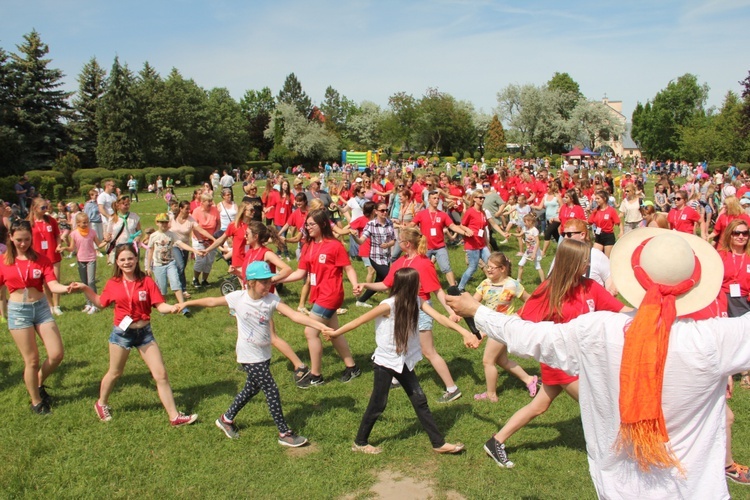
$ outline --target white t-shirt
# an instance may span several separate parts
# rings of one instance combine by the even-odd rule
[[[231,222],[235,220],[238,212],[238,207],[234,202],[231,207],[226,207],[223,202],[219,202],[216,207],[219,212],[220,218],[220,229],[225,230]]]
[[[406,351],[400,354],[396,352],[396,345],[394,335],[395,309],[395,298],[391,297],[382,301],[381,304],[387,304],[391,307],[388,317],[378,316],[375,320],[376,348],[372,358],[375,363],[379,365],[401,373],[405,364],[409,370],[413,370],[416,363],[422,359],[422,355],[418,328],[409,336]],[[421,307],[422,300],[417,298]]]
[[[357,198],[358,197],[353,197],[346,201],[347,206],[351,209],[351,219],[354,220],[362,216],[363,216],[363,210]]]
[[[238,327],[238,335],[236,347],[237,362],[246,364],[263,362],[271,358],[271,332],[270,323],[274,312],[280,300],[278,296],[270,293],[258,300],[253,300],[246,290],[240,290],[227,294],[225,298],[229,307],[234,309]]]
[[[97,197],[97,204],[103,207],[106,213],[111,216],[114,212],[113,205],[117,200],[117,194],[111,193],[101,192]]]
[[[591,478],[600,497],[612,499],[655,499],[672,498],[701,499],[729,499],[724,469],[726,446],[726,388],[728,376],[750,368],[750,315],[734,318],[722,318],[697,321],[682,319],[676,320],[671,329],[663,380],[662,408],[672,449],[687,473],[683,478],[674,468],[643,473],[634,461],[613,451],[620,425],[619,401],[620,369],[625,332],[635,313],[595,312],[583,315],[565,324],[526,322],[517,317],[503,315],[481,306],[475,315],[476,326],[494,339],[507,345],[509,353],[529,357],[579,377],[579,400]]]

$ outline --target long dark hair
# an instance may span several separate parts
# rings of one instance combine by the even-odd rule
[[[328,210],[322,209],[320,210],[312,210],[307,213],[306,221],[312,219],[320,228],[322,239],[335,239],[331,226],[331,221],[328,215]],[[312,241],[308,230],[307,241]]]
[[[406,351],[409,338],[418,328],[419,305],[418,296],[420,285],[419,272],[412,268],[401,268],[395,272],[393,285],[389,296],[394,298],[394,338],[396,346],[396,352],[400,354]]]
[[[252,221],[247,224],[247,229],[257,236],[258,242],[263,245],[273,238],[274,243],[278,245],[284,245],[283,241],[280,238],[276,228],[267,226],[259,221]]]
[[[137,251],[133,243],[125,243],[123,244],[118,244],[115,248],[115,256],[114,258],[115,262],[113,274],[113,278],[122,279],[123,277],[123,272],[117,264],[117,259],[122,252],[127,251],[133,253],[136,258],[134,273],[137,282],[144,279],[146,274],[141,270]]]
[[[32,237],[32,243],[33,241],[33,235],[31,223],[28,220],[18,219],[11,224],[8,236],[7,250],[5,256],[5,265],[14,265],[17,255],[17,251],[15,247],[15,244],[12,240],[13,235],[18,231],[27,231]],[[36,261],[38,255],[30,244],[25,253],[27,259],[31,261]]]

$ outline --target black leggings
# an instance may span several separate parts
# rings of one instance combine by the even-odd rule
[[[376,273],[375,282],[382,282],[387,276],[389,272],[390,266],[388,265],[383,265],[375,263],[371,257],[370,261],[372,266]],[[363,294],[358,300],[361,302],[366,302],[370,298],[377,292],[370,290],[366,290]]]
[[[262,362],[249,364],[241,364],[242,368],[247,374],[247,379],[244,388],[236,397],[224,416],[227,420],[232,421],[243,407],[261,390],[264,392],[270,413],[277,427],[280,434],[285,434],[290,430],[284,418],[278,388],[270,371],[270,359]]]
[[[445,443],[445,439],[438,429],[428,405],[427,399],[413,370],[409,370],[405,364],[400,373],[374,363],[374,380],[373,389],[369,403],[361,422],[355,441],[356,445],[363,446],[368,445],[368,439],[376,421],[386,408],[391,382],[394,377],[398,380],[410,400],[420,422],[427,433],[433,448],[441,448]]]

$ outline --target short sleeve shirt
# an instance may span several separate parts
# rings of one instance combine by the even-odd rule
[[[413,223],[419,226],[422,234],[426,237],[428,249],[433,250],[445,247],[445,243],[443,233],[443,229],[453,223],[452,219],[444,212],[438,210],[434,212],[426,209],[417,213],[412,220]]]
[[[238,329],[238,334],[236,348],[237,362],[246,364],[262,362],[271,359],[271,332],[270,323],[274,312],[280,300],[275,294],[270,293],[259,299],[252,299],[246,290],[239,290],[225,295],[228,306],[234,310]]]
[[[6,285],[10,293],[27,288],[36,288],[39,292],[43,291],[43,286],[45,282],[57,281],[52,264],[44,255],[38,255],[36,261],[16,259],[14,264],[10,265],[5,264],[5,255],[0,253],[0,286]]]
[[[462,224],[472,230],[474,236],[470,237],[464,237],[464,248],[467,250],[478,250],[483,249],[486,245],[485,231],[487,231],[487,218],[484,213],[477,210],[473,207],[471,207],[466,210],[462,220]]]
[[[53,217],[47,217],[43,219],[36,220],[32,226],[32,247],[37,254],[44,255],[53,263],[61,262],[61,255],[56,251],[57,245],[57,239],[60,234],[58,223]]]
[[[482,302],[488,307],[496,311],[511,315],[514,311],[513,302],[514,298],[520,298],[524,295],[525,290],[522,284],[513,278],[508,277],[501,283],[494,285],[490,279],[486,279],[481,282],[475,291],[482,296]]]
[[[114,324],[118,326],[127,315],[135,322],[143,320],[149,321],[151,309],[161,303],[165,302],[163,297],[156,284],[150,277],[146,276],[141,280],[132,282],[119,278],[112,278],[106,283],[101,295],[100,300],[102,307],[106,307],[111,303],[115,302]]]
[[[343,268],[351,264],[345,248],[337,239],[324,239],[319,242],[309,241],[303,248],[299,263],[299,268],[306,270],[310,279],[311,290],[310,295],[310,302],[318,305],[327,309],[338,309],[343,303],[344,298],[343,277]]]
[[[389,272],[385,279],[383,280],[383,284],[389,288],[391,288],[393,284],[396,271],[402,268],[413,268],[420,274],[420,280],[419,297],[425,301],[430,300],[431,294],[441,289],[441,287],[435,267],[430,259],[422,255],[418,255],[413,258],[407,258],[404,254],[391,265]]]
[[[152,266],[161,266],[169,264],[173,259],[174,236],[170,231],[164,232],[156,231],[149,237],[148,244],[148,248],[152,250]]]

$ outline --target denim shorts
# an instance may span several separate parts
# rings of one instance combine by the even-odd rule
[[[365,267],[372,267],[372,265],[369,257],[362,257],[362,261]]]
[[[27,303],[8,301],[8,326],[9,330],[15,330],[29,328],[38,325],[55,321],[51,313],[49,305],[45,297],[43,297],[35,302]]]
[[[420,309],[419,311],[418,324],[418,331],[431,331],[433,328],[433,318],[429,315]],[[427,305],[431,305],[431,301],[427,301]]]
[[[155,341],[150,324],[148,324],[141,328],[129,328],[124,331],[121,328],[114,326],[109,339],[109,343],[117,345],[125,349],[129,350],[134,347],[137,348],[148,344]]]
[[[336,309],[328,309],[321,306],[317,304],[313,304],[311,311],[311,313],[325,319],[331,319],[336,312]]]

